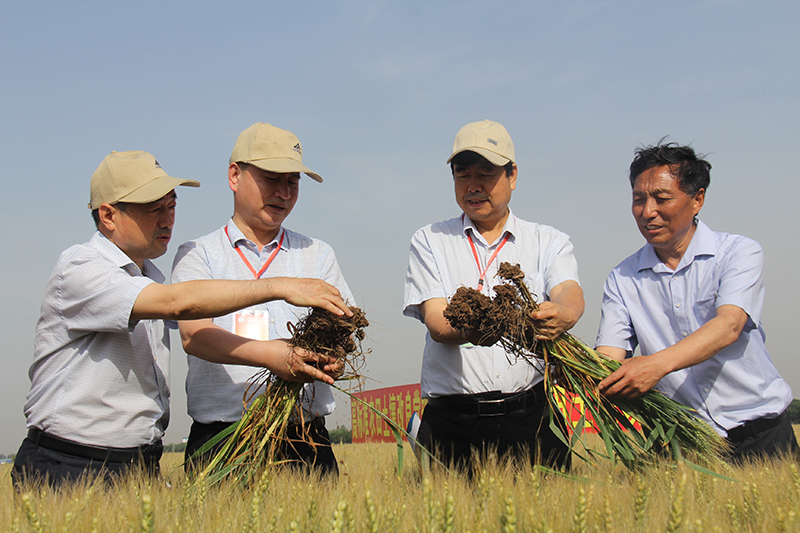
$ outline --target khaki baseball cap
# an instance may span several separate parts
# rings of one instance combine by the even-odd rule
[[[470,123],[461,128],[457,134],[454,144],[452,153],[447,162],[448,164],[458,154],[465,151],[471,151],[479,154],[496,166],[504,166],[510,162],[515,162],[515,156],[513,142],[507,131],[501,124],[488,120]]]
[[[175,178],[167,175],[153,155],[144,151],[129,151],[119,152],[113,151],[103,159],[91,179],[91,198],[88,207],[93,210],[98,208],[102,204],[112,204],[120,202],[144,204],[158,200],[180,185],[195,187],[199,187],[200,183],[195,180]]]
[[[292,132],[278,128],[267,123],[259,122],[244,130],[239,136],[231,154],[230,163],[239,162],[250,164],[267,171],[281,173],[303,172],[313,179],[319,182],[323,182],[323,178],[302,164],[302,148],[298,139]]]

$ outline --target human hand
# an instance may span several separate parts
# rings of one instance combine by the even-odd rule
[[[323,280],[311,278],[281,278],[269,278],[272,282],[277,284],[277,289],[282,299],[291,304],[300,307],[318,307],[339,315],[353,316],[346,302],[342,299],[340,291],[333,286]]]
[[[627,399],[638,398],[653,388],[666,373],[659,363],[659,359],[653,355],[648,356],[637,356],[625,360],[617,370],[600,382],[598,386],[600,393],[608,397]]]
[[[530,312],[537,329],[536,340],[553,340],[573,326],[577,321],[574,310],[568,307],[557,304],[551,301],[546,301],[541,303],[536,311]]]
[[[285,363],[269,369],[272,373],[285,380],[293,382],[307,382],[321,381],[328,384],[333,384],[335,379],[344,371],[344,362],[342,358],[312,352],[292,345],[286,340],[281,340],[286,346],[286,356]]]

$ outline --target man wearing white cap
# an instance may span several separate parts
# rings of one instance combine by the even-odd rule
[[[458,217],[421,228],[412,236],[404,299],[404,314],[422,321],[427,328],[421,375],[422,396],[428,400],[418,435],[420,443],[437,454],[443,462],[470,468],[473,450],[483,454],[492,447],[500,454],[529,454],[530,460],[559,467],[570,467],[568,449],[549,429],[542,374],[524,361],[516,361],[494,339],[486,340],[482,331],[465,331],[452,328],[442,313],[459,286],[474,287],[490,297],[499,264],[503,262],[518,263],[525,273],[527,286],[543,300],[535,315],[541,338],[551,339],[573,327],[584,311],[583,293],[578,281],[577,265],[569,237],[551,227],[522,220],[513,215],[508,206],[518,177],[513,143],[506,129],[498,123],[486,120],[467,124],[458,132],[449,162],[454,180],[456,200],[463,213]]]
[[[12,476],[16,485],[28,479],[45,479],[54,486],[89,473],[98,473],[108,480],[136,466],[158,474],[162,438],[169,419],[169,322],[177,319],[216,316],[258,303],[283,297],[297,305],[315,305],[343,314],[347,309],[335,288],[318,280],[222,281],[163,285],[164,277],[150,260],[165,254],[174,222],[177,185],[199,187],[198,181],[169,177],[152,155],[142,151],[109,153],[92,176],[90,207],[97,231],[88,242],[70,247],[61,254],[46,289],[37,326],[33,363],[29,372],[31,387],[25,406],[28,432],[16,456]],[[251,357],[239,357],[237,363],[267,365],[286,358],[291,347],[278,340]],[[299,351],[294,355],[315,364],[321,360],[328,373],[335,369],[323,356]],[[296,372],[333,381],[312,365],[297,364]]]
[[[326,243],[300,234],[282,226],[298,199],[301,172],[320,183],[323,179],[303,164],[301,143],[293,133],[265,123],[256,123],[242,132],[235,143],[228,166],[228,182],[233,194],[233,217],[215,232],[184,244],[179,249],[174,262],[172,276],[173,282],[203,279],[270,279],[276,276],[316,278],[324,280],[337,288],[346,301],[353,302],[353,298],[341,273],[333,251]],[[273,301],[214,319],[181,321],[179,326],[189,365],[186,385],[188,410],[193,422],[186,448],[186,468],[190,470],[198,459],[191,456],[214,436],[242,417],[243,396],[256,369],[206,362],[250,351],[266,340],[292,337],[287,324],[296,322],[306,312],[286,302]],[[312,383],[304,389],[303,427],[298,419],[288,430],[288,442],[281,449],[282,458],[305,468],[310,467],[323,473],[338,474],[338,468],[323,418],[334,410],[335,404],[330,387],[323,383]],[[288,374],[286,368],[270,367],[274,374],[285,378]]]

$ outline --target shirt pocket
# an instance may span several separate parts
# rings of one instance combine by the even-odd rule
[[[709,286],[707,287],[701,287],[697,298],[693,304],[693,311],[697,321],[701,326],[716,316],[716,304],[718,292],[716,286]]]

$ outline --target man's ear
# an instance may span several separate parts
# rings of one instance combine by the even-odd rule
[[[700,189],[695,195],[693,199],[693,212],[694,216],[697,216],[704,204],[705,193],[705,189]]]
[[[238,184],[243,170],[236,162],[231,162],[229,165],[228,172],[229,186],[232,191],[236,192],[238,188]]]
[[[515,190],[517,175],[518,171],[517,166],[514,162],[512,169],[512,172],[507,174],[510,182],[510,187],[512,191]]]
[[[115,216],[118,210],[119,209],[110,204],[101,204],[98,209],[99,221],[99,225],[98,229],[105,234],[107,232],[113,232],[115,229]]]

